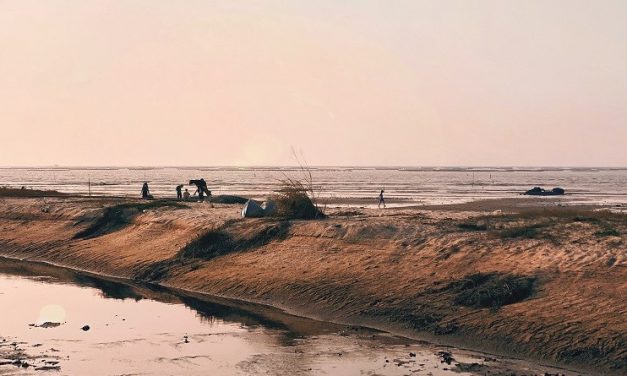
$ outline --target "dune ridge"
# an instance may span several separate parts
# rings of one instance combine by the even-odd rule
[[[596,213],[581,209],[521,210],[515,207],[498,214],[479,210],[475,207],[429,209],[413,208],[385,210],[345,209],[330,210],[326,220],[239,219],[239,206],[188,203],[186,208],[158,205],[144,207],[138,201],[114,199],[52,198],[45,201],[32,198],[8,198],[0,201],[0,255],[49,263],[203,293],[271,305],[292,313],[334,322],[368,326],[469,347],[533,358],[546,362],[619,374],[627,370],[627,294],[626,245],[627,221],[625,215]],[[119,205],[132,205],[123,222],[86,237],[77,236],[100,222],[109,208]]]

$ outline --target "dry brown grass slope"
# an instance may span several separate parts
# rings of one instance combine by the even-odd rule
[[[0,255],[34,259],[126,278],[133,278],[200,292],[273,305],[298,314],[338,322],[366,325],[411,335],[435,336],[451,343],[525,356],[620,374],[627,370],[627,248],[626,244],[627,224],[625,216],[561,209],[498,215],[481,213],[403,209],[380,212],[367,210],[348,216],[341,212],[324,220],[239,219],[239,206],[189,203],[191,210],[175,210],[169,207],[145,207],[121,226],[87,239],[74,236],[102,220],[107,206],[125,204],[109,200],[61,199],[48,200],[49,212],[41,212],[41,199],[6,199],[0,202]]]

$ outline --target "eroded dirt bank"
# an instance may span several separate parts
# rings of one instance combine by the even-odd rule
[[[139,202],[104,199],[59,198],[49,199],[0,199],[0,255],[37,260],[114,276],[153,282],[203,293],[264,303],[302,315],[331,321],[365,325],[410,334],[438,336],[448,342],[490,350],[620,374],[627,370],[627,297],[626,243],[627,221],[624,215],[595,214],[561,208],[531,211],[520,214],[488,214],[479,212],[406,209],[384,210],[330,211],[330,218],[317,221],[284,221],[272,219],[240,219],[238,205],[177,204],[156,202],[143,207]]]

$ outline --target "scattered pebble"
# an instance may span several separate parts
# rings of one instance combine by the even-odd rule
[[[84,331],[86,331],[90,330],[90,326],[88,325],[84,325],[81,329]]]

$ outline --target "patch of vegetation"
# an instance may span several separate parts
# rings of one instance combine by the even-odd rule
[[[594,233],[595,236],[600,237],[613,237],[611,236],[617,237],[621,236],[620,232],[617,229],[610,226],[604,226],[604,228]]]
[[[322,219],[327,217],[322,210],[316,205],[310,196],[310,189],[306,188],[301,182],[292,179],[284,180],[284,185],[278,192],[274,199],[277,205],[277,216],[286,219]]]
[[[286,175],[281,182],[282,187],[277,191],[277,195],[274,199],[277,206],[277,216],[286,219],[323,219],[327,217],[318,205],[318,201],[317,196],[318,190],[314,185],[312,172],[311,168],[301,161],[294,149],[291,150],[294,158],[300,167],[300,171],[302,176],[300,179],[292,178]]]
[[[248,200],[248,198],[232,195],[219,195],[211,197],[211,201],[213,203],[226,204],[245,204]]]
[[[454,299],[454,303],[459,305],[477,308],[492,308],[497,309],[502,306],[519,302],[530,297],[533,293],[535,277],[512,275],[496,273],[476,273],[468,276],[461,280],[449,284],[448,288],[458,292]]]
[[[577,222],[597,223],[603,221],[625,223],[627,222],[627,215],[619,213],[612,212],[608,210],[594,210],[590,208],[583,207],[552,207],[548,208],[534,208],[520,209],[518,213],[511,215],[512,219],[523,219],[546,218],[556,220],[561,220]]]
[[[115,232],[130,224],[137,215],[143,211],[163,207],[171,207],[177,209],[188,209],[189,207],[174,201],[164,200],[166,201],[153,201],[146,203],[129,203],[121,204],[105,208],[100,216],[89,226],[85,229],[75,234],[74,239],[85,239],[92,238]]]
[[[533,239],[539,237],[540,229],[547,226],[547,224],[538,223],[532,224],[512,227],[501,230],[498,234],[501,239]]]
[[[346,210],[338,211],[332,214],[335,216],[343,216],[347,217],[352,216],[358,216],[363,214],[364,213],[358,210],[351,210],[350,209]]]
[[[0,187],[0,197],[54,197],[58,197],[67,196],[67,194],[63,193],[53,190],[43,190],[31,189],[21,188],[23,189],[14,188]]]
[[[594,217],[583,215],[578,215],[573,218],[574,223],[575,222],[595,223],[598,223],[602,220],[598,219],[600,218]]]
[[[220,229],[212,229],[196,238],[183,248],[179,253],[180,256],[186,258],[199,258],[208,259],[232,252],[235,247],[234,242],[230,235]]]
[[[484,223],[460,223],[456,226],[460,229],[466,231],[486,231],[488,226]]]
[[[233,222],[228,222],[222,227],[210,230],[196,238],[184,247],[178,254],[178,258],[192,258],[211,259],[223,255],[235,252],[243,251],[259,247],[269,243],[274,240],[281,239],[287,236],[290,224],[286,221],[276,223],[272,223],[256,227],[249,231],[228,231]]]

